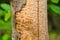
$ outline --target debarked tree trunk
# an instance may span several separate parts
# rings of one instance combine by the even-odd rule
[[[11,16],[15,16],[15,20],[14,17],[13,17],[13,22],[15,22],[16,21],[15,26],[14,25],[12,26],[12,33],[15,34],[13,32],[15,30],[17,33],[19,33],[19,35],[17,39],[13,39],[14,37],[13,37],[14,35],[12,35],[12,40],[49,40],[49,37],[48,37],[48,21],[47,21],[47,0],[26,0],[26,5],[20,9],[22,9],[15,13],[14,15]],[[12,8],[14,8],[16,6],[12,7],[13,5],[11,5],[11,9],[12,9],[12,14],[14,13],[14,10]],[[19,0],[17,0],[18,2]],[[12,3],[12,1],[11,2]],[[13,30],[13,29],[15,29]],[[17,4],[18,5],[18,4]],[[14,24],[14,23],[13,23]],[[15,38],[16,38],[16,37]]]

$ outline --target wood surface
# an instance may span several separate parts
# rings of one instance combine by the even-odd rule
[[[47,0],[25,0],[27,1],[25,6],[24,9],[23,7],[21,11],[16,13],[16,29],[17,31],[20,35],[20,40],[49,40],[48,35],[48,26],[47,13]]]

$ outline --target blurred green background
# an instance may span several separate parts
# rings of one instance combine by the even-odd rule
[[[60,40],[60,0],[48,0],[47,3],[48,3],[47,6],[48,15],[48,19],[49,25],[48,23],[49,27],[49,36],[50,40]]]
[[[48,19],[49,31],[49,39],[52,40],[60,40],[60,0],[47,0],[47,7],[48,15]],[[0,40],[13,40],[11,39],[11,35],[12,31],[11,33],[12,29],[12,27],[11,24],[12,26],[11,19],[11,9],[10,5],[9,0],[0,0]]]
[[[11,32],[12,34],[11,30],[12,31],[11,18],[11,10],[10,5],[8,0],[0,0],[0,40],[11,40]]]

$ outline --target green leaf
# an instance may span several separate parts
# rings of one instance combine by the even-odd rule
[[[8,13],[5,14],[5,16],[4,20],[7,21],[8,21],[8,20],[11,16],[11,14],[9,10]]]
[[[2,30],[11,31],[12,30],[11,23],[7,23],[4,25],[3,24],[1,28]]]
[[[10,36],[9,34],[5,34],[4,36],[3,34],[2,40],[7,40],[11,37]]]
[[[10,19],[10,20],[6,22],[5,23],[2,19],[0,22],[0,26],[2,30],[11,31],[12,29],[11,18]]]
[[[1,9],[2,8],[7,11],[10,10],[10,5],[5,3],[2,3],[1,5]]]
[[[4,15],[5,11],[4,11],[0,9],[0,15]]]
[[[58,14],[60,14],[60,7],[53,4],[48,5],[48,7],[53,11]]]
[[[1,26],[5,24],[3,20],[0,20],[0,24]]]
[[[59,0],[50,0],[54,3],[59,3]]]

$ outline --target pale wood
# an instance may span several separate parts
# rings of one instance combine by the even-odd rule
[[[25,6],[22,10],[22,11],[19,12],[21,13],[17,13],[16,16],[17,23],[16,27],[18,32],[20,32],[21,36],[21,39],[19,40],[38,40],[38,25],[36,24],[38,24],[37,20],[38,22],[37,15],[38,12],[36,11],[38,10],[37,7],[38,7],[37,2],[38,4],[37,0],[27,0],[27,2]]]
[[[47,0],[39,0],[39,40],[49,40],[48,33],[48,25],[47,12]]]
[[[25,7],[23,8],[22,9],[20,12],[16,13],[16,23],[17,21],[16,28],[17,32],[21,33],[20,34],[20,40],[49,40],[48,37],[48,25],[47,21],[48,23],[47,18],[47,5],[46,7],[47,3],[46,5],[47,1],[48,0],[27,0]]]

